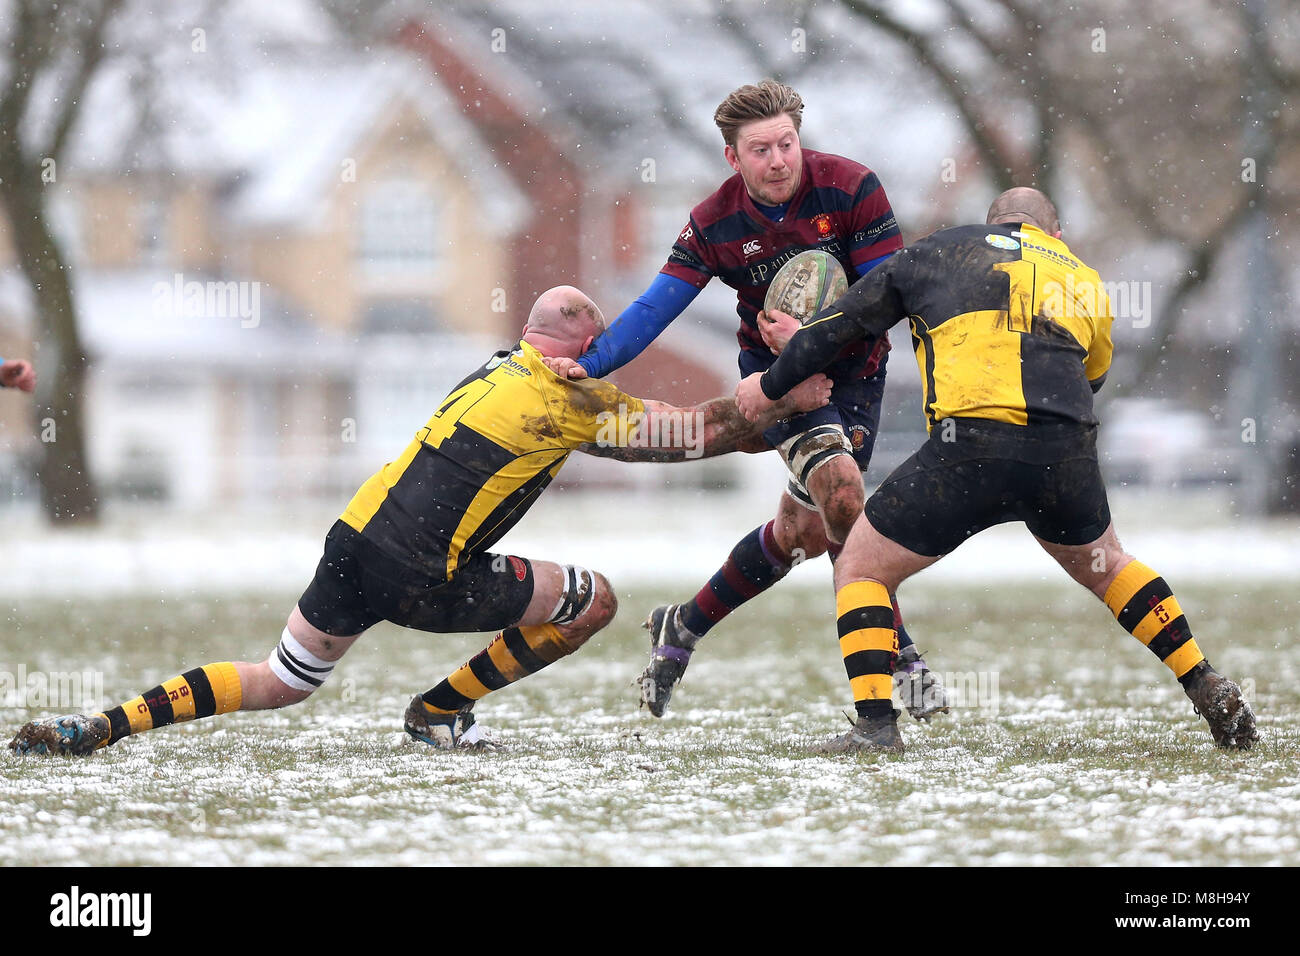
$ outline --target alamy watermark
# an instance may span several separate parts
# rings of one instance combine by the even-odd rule
[[[256,328],[260,323],[260,283],[256,281],[187,280],[180,272],[174,274],[171,282],[162,281],[155,283],[152,289],[154,317],[167,318],[224,319],[238,318],[242,328]]]
[[[0,669],[0,706],[11,708],[54,709],[62,711],[93,711],[99,708],[104,696],[103,673],[98,671],[28,671],[25,664],[19,664],[16,672]]]
[[[148,892],[84,892],[75,884],[67,891],[51,895],[49,922],[51,926],[68,928],[87,927],[112,927],[129,928],[136,937],[151,935],[152,894]]]
[[[1148,281],[1076,281],[1074,275],[1068,274],[1063,282],[1050,281],[1043,284],[1043,311],[1048,316],[1070,318],[1079,316],[1092,317],[1102,314],[1101,303],[1108,300],[1110,313],[1115,320],[1130,320],[1133,328],[1142,329],[1150,326],[1152,319],[1152,283]]]
[[[684,457],[689,460],[703,458],[706,426],[703,413],[697,410],[676,409],[668,412],[643,413],[630,411],[624,403],[616,411],[601,411],[596,418],[598,429],[595,443],[600,447],[684,449]]]
[[[930,671],[911,673],[900,671],[894,676],[893,702],[896,707],[928,710],[945,705],[952,709],[976,711],[981,717],[997,717],[1000,709],[999,671],[940,672]]]

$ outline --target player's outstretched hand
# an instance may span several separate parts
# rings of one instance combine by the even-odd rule
[[[36,377],[34,369],[30,362],[23,360],[10,360],[0,365],[0,383],[5,387],[14,387],[26,392],[33,392],[36,384]]]
[[[801,413],[815,410],[829,404],[832,387],[831,379],[821,373],[816,373],[796,386],[776,404],[783,406],[790,404],[789,414]]]
[[[566,357],[543,357],[542,361],[549,369],[559,377],[574,380],[582,379],[587,377],[587,372],[581,365],[574,360]]]
[[[773,309],[759,312],[757,325],[764,342],[773,353],[779,355],[795,332],[801,327],[799,321],[783,312]]]
[[[773,404],[762,391],[759,381],[763,373],[756,372],[739,381],[735,396],[738,409],[749,422],[756,422]]]

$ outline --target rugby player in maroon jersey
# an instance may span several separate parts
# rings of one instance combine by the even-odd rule
[[[739,369],[742,377],[765,370],[776,360],[759,331],[765,294],[782,263],[806,249],[821,249],[837,258],[853,282],[904,245],[884,189],[873,171],[846,158],[803,148],[798,137],[804,101],[793,89],[770,79],[734,90],[713,116],[725,142],[724,156],[736,174],[694,209],[673,246],[670,257],[645,293],[622,313],[579,361],[556,361],[552,369],[573,378],[606,375],[634,358],[676,318],[714,276],[737,291]],[[646,621],[652,644],[651,660],[641,678],[642,704],[661,717],[699,639],[735,608],[774,585],[795,563],[829,552],[833,561],[864,506],[863,473],[867,470],[878,427],[889,343],[884,337],[870,347],[859,341],[846,346],[826,372],[834,384],[829,406],[782,422],[763,433],[767,443],[780,451],[791,473],[774,518],[738,541],[720,570],[686,603],[656,607]],[[942,688],[899,621],[899,692],[910,713],[921,720],[949,708]]]

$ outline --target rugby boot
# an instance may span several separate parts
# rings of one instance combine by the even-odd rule
[[[438,749],[451,750],[462,748],[486,749],[496,745],[486,739],[472,712],[472,703],[453,714],[442,715],[430,714],[424,704],[422,696],[416,695],[409,704],[404,716],[404,731],[412,737]]]
[[[643,625],[650,633],[651,659],[639,679],[641,706],[647,707],[655,718],[660,718],[664,715],[676,683],[682,678],[690,659],[695,639],[692,634],[683,635],[677,621],[679,605],[667,605],[654,608]]]
[[[893,708],[889,714],[872,717],[858,717],[847,733],[814,745],[810,749],[813,754],[828,755],[870,753],[903,754],[905,745],[897,726],[898,710]]]
[[[927,721],[936,714],[949,713],[950,709],[946,692],[938,676],[929,669],[913,643],[900,651],[894,676],[895,695],[913,718],[919,721]]]
[[[76,756],[86,756],[106,743],[111,733],[109,721],[105,716],[66,715],[26,723],[8,744],[9,749],[21,754]]]
[[[1258,739],[1253,711],[1235,682],[1217,673],[1206,660],[1193,668],[1184,690],[1193,703],[1195,712],[1206,719],[1215,742],[1220,747],[1236,749],[1249,749]]]

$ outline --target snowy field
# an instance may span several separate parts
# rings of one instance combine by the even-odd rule
[[[405,742],[399,730],[404,705],[484,645],[481,635],[427,636],[382,625],[357,644],[322,691],[295,709],[211,719],[143,735],[82,761],[0,758],[0,864],[628,864],[1297,865],[1300,861],[1300,655],[1296,647],[1295,526],[1257,525],[1248,534],[1146,523],[1124,540],[1171,579],[1200,642],[1216,666],[1244,683],[1259,715],[1262,743],[1249,754],[1219,752],[1173,678],[1093,600],[998,530],[901,592],[912,631],[963,703],[927,726],[902,718],[908,752],[900,759],[810,757],[806,745],[842,730],[850,700],[834,636],[827,565],[817,561],[724,623],[707,639],[663,722],[637,711],[633,681],[647,655],[639,623],[649,606],[686,596],[750,516],[712,515],[688,513],[700,535],[690,549],[665,529],[619,545],[586,514],[586,539],[552,540],[581,516],[561,510],[518,529],[517,551],[586,561],[608,571],[620,588],[623,609],[614,624],[574,657],[484,700],[477,713],[503,747],[492,753],[437,753]],[[223,533],[212,527],[115,527],[112,534],[49,533],[4,558],[0,672],[88,671],[111,704],[202,662],[265,657],[317,556],[318,536],[303,530]],[[8,733],[49,706],[3,706],[0,721]]]

